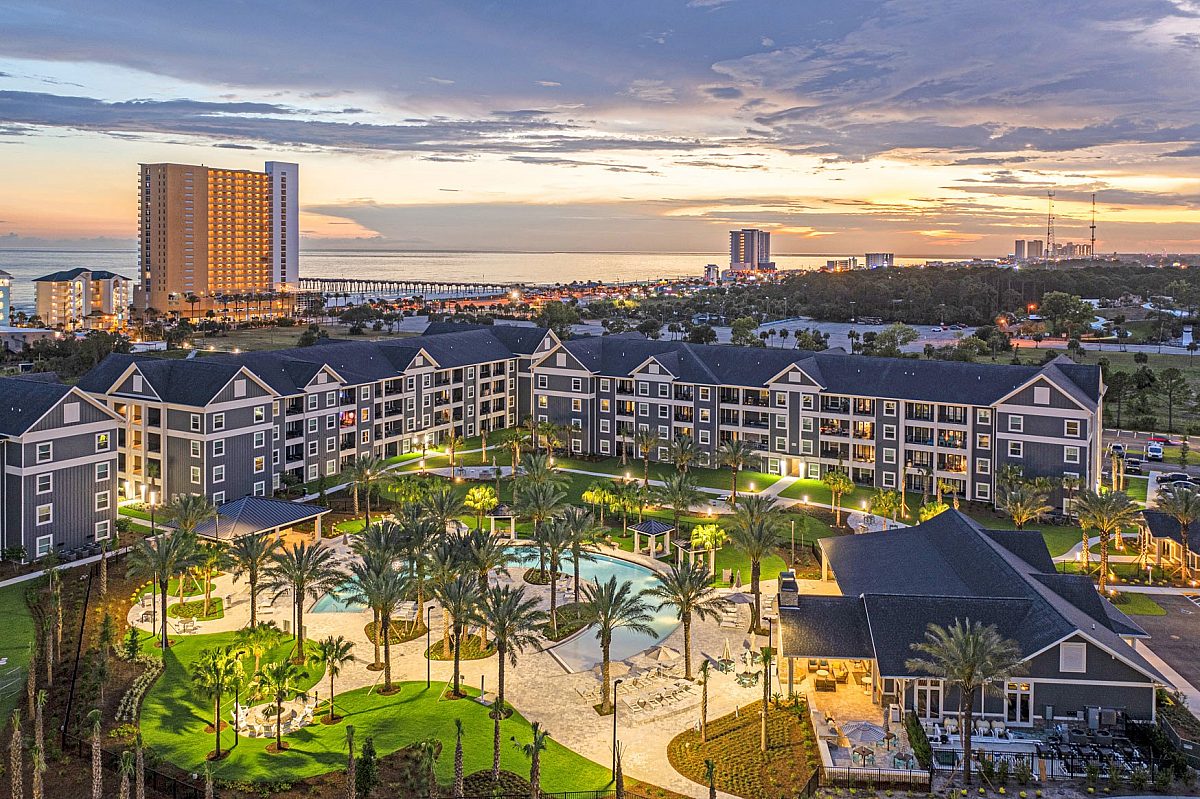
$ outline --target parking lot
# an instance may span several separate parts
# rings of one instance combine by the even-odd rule
[[[1134,617],[1134,621],[1144,628],[1151,636],[1149,643],[1153,651],[1193,686],[1200,686],[1200,603],[1200,594],[1185,596],[1155,594],[1153,600],[1168,612],[1163,616],[1141,615]]]

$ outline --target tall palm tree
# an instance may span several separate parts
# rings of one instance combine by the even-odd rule
[[[1107,492],[1103,494],[1091,491],[1082,492],[1075,504],[1080,525],[1083,529],[1083,561],[1086,572],[1090,563],[1088,529],[1095,529],[1099,533],[1100,543],[1100,557],[1098,587],[1101,594],[1106,591],[1109,560],[1109,542],[1114,534],[1119,536],[1124,528],[1134,524],[1139,510],[1126,493],[1120,492]]]
[[[871,511],[883,520],[883,529],[887,531],[889,517],[894,517],[899,508],[899,493],[895,490],[877,489],[870,501]]]
[[[1046,513],[1051,511],[1052,507],[1047,504],[1047,496],[1022,483],[1014,486],[1005,493],[1000,499],[999,505],[1010,517],[1018,530],[1024,529],[1025,524],[1038,520]]]
[[[156,583],[161,602],[161,649],[166,652],[168,630],[167,619],[168,585],[174,575],[191,567],[197,548],[195,537],[182,531],[176,531],[171,533],[165,533],[155,538],[145,538],[137,540],[129,554],[127,568],[130,576],[150,580]]]
[[[464,443],[463,437],[453,432],[449,432],[441,439],[441,444],[448,454],[449,464],[450,469],[453,471],[456,465],[456,456],[458,452],[462,447]]]
[[[567,495],[551,484],[541,483],[519,487],[515,492],[515,509],[517,513],[530,519],[534,525],[534,537],[536,542],[542,526],[562,508]],[[539,544],[539,568],[545,572],[545,554]]]
[[[538,608],[538,599],[526,597],[524,587],[497,586],[488,589],[482,596],[475,614],[475,621],[491,631],[492,640],[498,656],[497,669],[497,700],[493,707],[492,716],[494,722],[492,778],[494,783],[499,779],[500,761],[500,721],[506,717],[505,686],[506,664],[517,665],[517,655],[527,648],[536,646],[539,640],[538,629],[546,621],[546,614]]]
[[[603,528],[597,525],[591,514],[582,508],[569,505],[561,514],[560,519],[569,540],[569,548],[572,565],[575,600],[579,601],[581,588],[580,569],[581,562],[594,559],[586,547],[593,542],[595,537]]]
[[[1178,489],[1168,495],[1160,494],[1157,503],[1157,510],[1169,515],[1180,525],[1180,542],[1182,553],[1179,573],[1182,580],[1187,581],[1190,576],[1189,558],[1191,553],[1189,541],[1190,525],[1200,518],[1200,494],[1192,490]]]
[[[761,616],[761,565],[763,558],[771,554],[778,543],[778,527],[773,519],[735,519],[730,532],[730,537],[736,547],[744,552],[751,561],[751,589],[754,599],[749,632],[762,635],[760,620]]]
[[[668,607],[675,608],[677,617],[682,624],[684,640],[685,679],[692,680],[691,636],[693,617],[703,620],[719,617],[720,610],[728,601],[717,595],[713,583],[713,579],[706,567],[689,560],[678,566],[672,566],[667,573],[654,574],[656,584],[645,592],[645,597],[659,600],[658,610]]]
[[[454,719],[456,738],[453,769],[452,799],[463,799],[464,791],[463,734],[464,727],[460,718]]]
[[[537,544],[545,554],[546,566],[543,577],[548,575],[550,591],[550,605],[549,612],[552,637],[557,638],[558,631],[557,618],[557,588],[562,558],[571,547],[571,536],[561,517],[556,517],[540,528],[536,535]]]
[[[620,513],[622,521],[622,536],[628,536],[628,515],[637,508],[639,486],[627,481],[619,481],[614,483],[611,492],[611,502],[610,509],[616,513]]]
[[[596,637],[600,642],[602,654],[602,691],[601,714],[613,713],[610,672],[611,667],[610,652],[613,633],[620,628],[635,633],[653,636],[655,631],[649,625],[651,620],[650,609],[641,592],[634,593],[631,581],[619,582],[613,575],[605,584],[595,579],[584,587],[584,600],[588,606],[586,615],[596,627]]]
[[[531,442],[529,430],[521,426],[502,429],[499,433],[500,444],[510,449],[512,456],[511,460],[513,475],[515,477],[521,458],[522,452]]]
[[[129,750],[125,750],[121,754],[118,766],[119,775],[119,784],[118,799],[130,799],[131,783],[136,761],[133,753]],[[14,796],[21,795],[14,792]]]
[[[103,799],[103,780],[101,739],[102,727],[102,715],[100,709],[93,709],[88,715],[88,719],[92,726],[91,745],[91,799]]]
[[[264,665],[256,674],[254,681],[258,691],[269,698],[275,704],[276,732],[276,753],[283,752],[284,748],[281,736],[281,719],[282,703],[287,700],[289,695],[295,692],[297,684],[306,676],[305,672],[289,659],[285,659],[278,662]]]
[[[236,538],[229,545],[228,553],[233,565],[233,578],[237,580],[245,576],[250,590],[250,627],[257,625],[257,601],[263,573],[280,545],[278,539],[266,533],[257,533]]]
[[[506,568],[512,561],[513,557],[505,543],[499,538],[481,530],[476,530],[468,535],[465,540],[467,545],[466,554],[470,565],[478,574],[480,591],[487,590],[489,575],[494,570]]]
[[[539,722],[532,722],[531,727],[532,741],[527,744],[514,744],[530,761],[530,799],[540,799],[541,795],[540,779],[541,773],[540,758],[541,752],[548,748],[550,735],[548,731],[544,730]]]
[[[302,542],[290,549],[283,549],[273,555],[272,560],[265,571],[266,587],[273,591],[273,600],[290,591],[292,596],[295,631],[295,643],[294,657],[302,663],[305,656],[304,643],[304,605],[306,599],[316,600],[326,593],[335,589],[346,580],[347,575],[334,562],[332,549]]]
[[[23,799],[23,737],[21,727],[20,708],[14,708],[11,719],[12,737],[10,744],[10,761],[9,765],[10,777],[10,791],[12,799]]]
[[[731,471],[731,504],[736,505],[737,501],[737,478],[740,471],[744,469],[752,456],[753,448],[743,440],[735,439],[723,442],[720,446],[717,453],[717,463],[721,466],[727,466]]]
[[[482,530],[482,517],[499,505],[499,498],[495,489],[489,485],[480,485],[469,488],[463,504],[466,508],[475,512],[477,517],[476,530]]]
[[[421,506],[425,515],[434,521],[440,534],[444,535],[450,522],[463,513],[464,509],[464,493],[452,484],[442,483],[429,490],[421,501]]]
[[[520,474],[515,477],[516,486],[522,490],[530,486],[539,485],[550,485],[557,489],[562,489],[569,483],[569,479],[562,473],[556,470],[552,465],[548,455],[535,453],[531,453],[522,459],[520,465]]]
[[[694,439],[690,435],[682,434],[672,439],[667,448],[668,459],[675,465],[677,469],[686,474],[690,466],[699,456],[700,451]]]
[[[604,525],[604,515],[606,508],[614,501],[609,481],[596,481],[591,484],[581,493],[581,500],[590,506],[593,513],[597,513],[600,524]]]
[[[334,723],[335,678],[340,675],[342,668],[347,664],[355,660],[352,650],[354,645],[342,636],[330,636],[318,642],[317,646],[310,656],[310,660],[317,664],[323,665],[329,680],[329,705],[326,719],[329,724]]]
[[[436,592],[440,604],[449,614],[453,622],[454,632],[452,637],[453,655],[453,692],[457,697],[462,695],[460,684],[461,645],[469,629],[469,624],[473,620],[480,601],[480,594],[478,582],[473,575],[460,575],[452,581],[439,586]]]
[[[357,562],[351,568],[352,601],[363,604],[371,608],[376,621],[375,634],[376,659],[374,664],[379,665],[378,649],[381,643],[383,650],[384,685],[381,692],[390,693],[393,689],[390,654],[391,618],[400,602],[409,594],[410,582],[406,574],[388,566],[377,568],[380,564]]]
[[[428,571],[430,551],[438,540],[444,537],[444,526],[440,532],[434,521],[423,515],[418,518],[405,518],[402,522],[402,549],[404,557],[408,563],[409,572],[415,581],[417,606],[416,625],[425,624],[426,579]]]
[[[357,518],[359,511],[359,499],[361,490],[365,503],[365,511],[364,526],[370,526],[371,494],[385,473],[386,461],[373,455],[363,455],[352,461],[347,470],[347,476],[352,484],[352,491],[353,513]]]
[[[987,686],[1003,686],[1009,678],[1023,671],[1023,658],[1017,642],[1002,637],[996,627],[957,618],[951,627],[928,624],[924,642],[913,643],[911,648],[923,656],[906,660],[906,668],[911,672],[925,673],[938,678],[958,689],[960,724],[962,735],[964,784],[971,783],[971,733],[973,726],[973,706],[976,695]]]
[[[699,503],[702,499],[702,495],[691,476],[683,472],[675,472],[664,477],[663,485],[654,490],[659,502],[672,508],[672,525],[677,531],[681,514],[688,512],[692,506]]]
[[[436,600],[440,597],[439,591],[470,570],[468,563],[468,551],[462,538],[447,536],[436,544],[427,557],[428,574],[432,595]],[[442,605],[441,612],[443,624],[442,629],[443,650],[448,652],[451,645],[451,614],[446,606]]]
[[[655,432],[647,428],[636,431],[632,438],[632,442],[643,462],[644,471],[643,478],[643,487],[649,487],[649,469],[650,457],[656,447],[660,444],[661,440]]]
[[[207,496],[198,494],[181,494],[174,497],[162,506],[161,512],[166,520],[173,523],[177,531],[189,534],[195,533],[196,529],[203,523],[216,517],[216,509]]]
[[[232,684],[242,673],[241,661],[233,647],[222,647],[203,650],[193,666],[191,677],[193,685],[203,694],[211,698],[214,704],[214,728],[215,746],[212,759],[219,760],[221,756],[221,726],[222,722],[221,707],[222,698]]]
[[[351,550],[360,556],[382,565],[390,566],[392,562],[399,559],[403,556],[405,530],[398,522],[384,520],[367,526],[351,543]]]
[[[265,621],[239,630],[235,638],[236,646],[254,658],[254,672],[258,671],[261,666],[262,657],[280,643],[284,638],[284,634],[273,621]]]
[[[823,484],[829,489],[835,512],[835,526],[840,528],[841,498],[854,490],[855,485],[843,469],[829,469],[822,478]]]
[[[198,550],[194,570],[200,576],[203,587],[203,596],[202,617],[208,617],[211,607],[211,593],[213,580],[230,562],[228,554],[224,547],[209,545],[201,545]]]

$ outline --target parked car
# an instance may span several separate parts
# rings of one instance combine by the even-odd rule
[[[1145,453],[1147,460],[1154,461],[1163,461],[1163,446],[1158,443],[1148,443],[1145,448]]]
[[[1191,481],[1191,476],[1183,472],[1164,472],[1159,475],[1158,479],[1160,483],[1168,482]]]
[[[1174,440],[1166,437],[1154,436],[1147,439],[1147,443],[1153,443],[1168,446],[1179,446],[1182,442],[1178,440]]]
[[[1135,474],[1139,475],[1142,474],[1142,460],[1135,458],[1125,458],[1125,470],[1127,474]]]
[[[1110,452],[1114,455],[1121,457],[1126,456],[1126,445],[1119,443],[1113,443],[1110,448]]]

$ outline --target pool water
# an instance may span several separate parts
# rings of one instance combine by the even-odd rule
[[[361,612],[367,608],[364,604],[350,601],[349,597],[353,596],[354,590],[351,584],[347,583],[326,594],[316,601],[309,611],[317,613],[335,612],[339,613],[346,612]]]

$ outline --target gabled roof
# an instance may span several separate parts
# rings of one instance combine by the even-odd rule
[[[449,322],[433,322],[428,325],[422,335],[427,336],[461,332],[468,330],[482,330],[488,332],[502,343],[514,354],[531,355],[535,353],[538,347],[550,332],[547,328],[532,326],[498,323],[491,325],[469,324]]]
[[[98,393],[106,393],[112,390],[130,365],[134,365],[162,402],[199,407],[207,405],[242,369],[241,363],[216,357],[185,360],[123,354],[112,354],[80,379],[77,385],[83,390]]]
[[[222,505],[217,510],[216,518],[208,520],[197,527],[196,534],[202,537],[224,541],[290,526],[314,519],[329,512],[328,508],[264,497],[247,496]]]
[[[801,610],[780,615],[782,648],[785,652],[804,653],[812,657],[847,659],[875,658],[864,605],[859,597],[835,596],[806,597]]]
[[[675,529],[670,525],[653,519],[648,519],[640,523],[633,525],[628,528],[642,534],[656,535],[666,533]]]
[[[92,280],[105,280],[115,278],[119,278],[125,280],[130,280],[130,278],[105,270],[96,270],[81,267],[72,269],[59,271],[34,279],[34,282],[62,282],[71,280],[83,274],[88,274]]]
[[[1166,538],[1182,545],[1181,527],[1178,521],[1165,512],[1147,509],[1142,511],[1141,514],[1150,533],[1156,538]],[[1188,527],[1188,547],[1193,553],[1200,554],[1200,519],[1190,523]]]
[[[37,380],[27,380],[16,377],[0,377],[0,435],[19,436],[25,433],[59,402],[71,392],[71,386]]]

